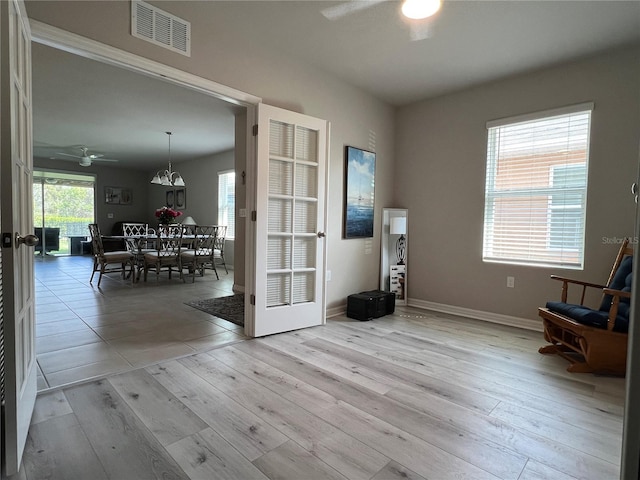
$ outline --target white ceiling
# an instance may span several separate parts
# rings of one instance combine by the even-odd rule
[[[171,157],[174,162],[201,157],[234,148],[234,105],[176,85],[34,43],[33,48],[33,112],[34,156],[42,158],[74,159],[58,153],[81,155],[80,146],[89,147],[89,153],[103,154],[105,158],[120,160],[116,163],[95,163],[110,166],[157,169],[166,169],[169,158],[169,138],[165,132],[171,131]]]
[[[330,20],[321,14],[322,9],[345,2],[289,1],[268,1],[213,1],[179,2],[181,11],[191,11],[194,18],[209,19],[222,39],[248,46],[258,43],[263,48],[273,48],[290,57],[325,70],[393,105],[403,105],[488,81],[576,59],[617,47],[640,42],[640,1],[446,1],[439,13],[419,28],[428,28],[430,38],[411,42],[412,26],[400,18],[398,1],[382,2],[335,20]],[[162,82],[39,45],[33,44],[35,156],[51,157],[59,152],[74,153],[73,146],[88,146],[90,151],[121,160],[111,165],[154,168],[168,158],[166,130],[172,130],[172,156],[175,161],[202,156],[233,148],[233,105]],[[159,7],[171,12],[171,3],[155,2]]]

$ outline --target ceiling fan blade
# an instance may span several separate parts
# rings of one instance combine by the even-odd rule
[[[120,161],[116,159],[100,158],[93,158],[92,161],[101,162],[118,162]]]
[[[369,8],[387,0],[355,0],[343,3],[321,10],[322,15],[331,20],[336,20],[356,12]]]
[[[102,154],[92,154],[87,156],[93,160],[99,159],[105,156]]]
[[[71,157],[78,159],[83,158],[83,157],[75,155],[60,152],[56,152],[55,155],[59,155]]]

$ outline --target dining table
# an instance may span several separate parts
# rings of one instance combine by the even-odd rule
[[[156,251],[158,246],[161,245],[163,240],[168,240],[177,238],[177,236],[164,235],[155,233],[150,233],[146,234],[126,235],[103,235],[102,238],[120,240],[124,240],[126,244],[135,246],[132,251],[129,246],[128,250],[135,255],[135,261],[134,265],[136,269],[136,273],[132,280],[134,283],[139,281],[141,273],[144,269],[144,254],[149,251]],[[184,234],[178,235],[182,240],[183,247],[190,248],[195,240],[202,236],[194,234]],[[148,247],[151,242],[155,246],[152,248]]]

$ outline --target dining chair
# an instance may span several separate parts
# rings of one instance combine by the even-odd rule
[[[125,278],[127,264],[131,267],[130,275],[133,276],[134,264],[134,257],[129,251],[121,251],[105,252],[100,231],[98,224],[89,224],[89,230],[91,238],[93,250],[94,262],[90,282],[92,283],[95,273],[99,271],[100,273],[97,286],[100,287],[102,276],[106,273],[121,272],[122,278]]]
[[[162,269],[166,269],[171,279],[174,267],[182,279],[182,270],[180,254],[183,247],[183,232],[184,230],[180,224],[171,224],[167,225],[159,225],[156,240],[156,248],[143,254],[144,281],[147,280],[149,269],[154,268],[158,280]]]
[[[218,230],[215,242],[214,249],[214,260],[218,259],[220,264],[224,267],[226,273],[228,274],[228,270],[226,266],[224,255],[225,238],[227,231],[228,226],[217,226]]]
[[[123,223],[122,227],[126,248],[134,257],[137,270],[136,280],[139,280],[141,272],[144,268],[144,254],[155,251],[155,248],[150,248],[155,244],[155,240],[149,240],[149,235],[155,236],[156,232],[153,228],[149,228],[148,223]]]
[[[192,276],[192,283],[195,282],[195,275],[197,270],[203,277],[205,268],[212,268],[214,271],[218,280],[219,278],[214,259],[215,243],[219,227],[214,225],[197,225],[193,226],[193,241],[191,247],[181,252],[181,265],[183,269],[188,268]],[[186,281],[184,275],[182,280]]]

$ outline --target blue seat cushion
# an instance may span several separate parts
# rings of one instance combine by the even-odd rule
[[[605,329],[607,328],[608,318],[608,312],[599,310],[595,310],[579,305],[563,303],[564,302],[547,302],[546,307],[553,312],[566,316],[582,324]],[[626,333],[628,330],[629,321],[628,317],[629,309],[629,304],[623,304],[622,301],[619,305],[619,313],[616,317],[616,321],[613,330],[617,332]]]

